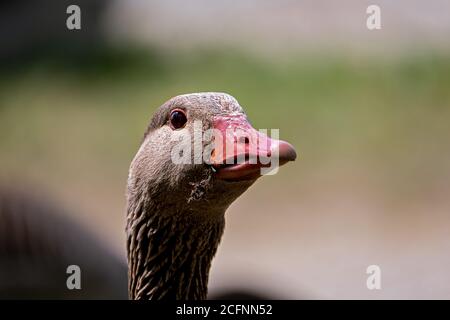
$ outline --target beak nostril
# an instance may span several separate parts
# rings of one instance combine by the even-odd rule
[[[249,144],[250,142],[249,138],[247,136],[243,136],[239,138],[239,143],[245,144]]]

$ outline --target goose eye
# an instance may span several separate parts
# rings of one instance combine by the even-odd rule
[[[175,110],[173,110],[170,115],[170,124],[173,129],[178,129],[184,127],[187,121],[187,118],[185,112],[181,110],[177,109]]]

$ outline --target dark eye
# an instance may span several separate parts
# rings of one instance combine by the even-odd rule
[[[172,111],[170,115],[170,124],[173,129],[178,129],[184,127],[187,121],[187,119],[186,115],[184,111],[179,109],[176,109]]]

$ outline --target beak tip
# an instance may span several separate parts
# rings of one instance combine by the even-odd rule
[[[291,161],[295,161],[297,157],[297,153],[294,147],[289,143],[284,141],[280,141],[278,149],[279,153],[279,157],[281,161],[285,163]]]

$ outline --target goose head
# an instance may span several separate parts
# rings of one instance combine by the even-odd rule
[[[127,223],[130,293],[131,298],[204,298],[206,294],[206,285],[209,266],[222,234],[224,223],[224,213],[231,203],[243,193],[258,179],[266,173],[296,158],[295,149],[287,142],[270,138],[251,126],[244,111],[235,98],[225,93],[195,93],[177,96],[164,103],[155,113],[146,131],[141,145],[130,166],[127,193]]]

